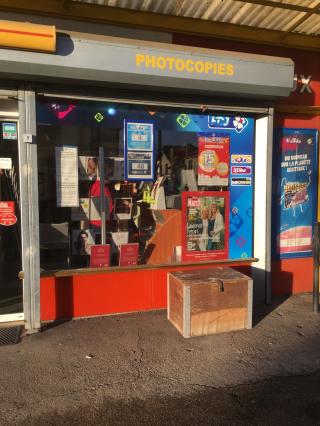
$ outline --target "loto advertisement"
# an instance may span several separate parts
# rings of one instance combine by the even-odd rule
[[[228,135],[216,135],[213,133],[198,133],[198,186],[228,186],[229,168],[229,153],[230,139]]]
[[[313,225],[316,219],[316,193],[317,175],[316,171],[317,165],[317,131],[312,129],[282,129],[280,165],[280,175],[278,181],[278,191],[276,211],[277,221],[276,250],[276,254],[282,258],[311,256],[312,252],[312,233]]]

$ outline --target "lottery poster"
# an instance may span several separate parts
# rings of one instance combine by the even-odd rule
[[[317,175],[317,130],[311,129],[291,129],[287,128],[282,130],[279,160],[280,164],[278,169],[280,174],[277,178],[277,193],[275,210],[276,224],[275,228],[276,232],[274,240],[276,245],[275,250],[275,254],[281,258],[312,256],[312,234],[313,225],[316,220],[316,213],[317,201],[316,197]]]
[[[210,133],[198,133],[198,186],[228,186],[229,174],[229,154],[230,140],[229,135]]]

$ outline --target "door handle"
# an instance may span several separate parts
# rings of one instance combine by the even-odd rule
[[[24,279],[24,271],[19,271],[18,276],[19,279],[22,280]]]

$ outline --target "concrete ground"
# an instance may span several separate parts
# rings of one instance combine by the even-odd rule
[[[263,306],[255,308],[253,329],[189,339],[184,339],[167,319],[165,311],[131,314],[66,322],[46,327],[41,333],[24,337],[20,344],[0,347],[0,424],[7,425],[125,425],[234,424],[291,425],[320,424],[320,314],[312,313],[312,295],[304,294],[273,302],[272,306]]]

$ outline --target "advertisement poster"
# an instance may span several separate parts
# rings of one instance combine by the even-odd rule
[[[7,226],[11,226],[13,225],[17,222],[17,218],[15,214],[15,203],[12,201],[0,201],[0,225]]]
[[[229,252],[228,242],[229,236],[229,193],[225,191],[215,192],[182,192],[182,261],[224,259],[228,258]]]
[[[153,123],[125,121],[125,180],[139,180],[150,181],[154,180],[154,127]]]
[[[69,146],[61,146],[59,147],[55,147],[56,173],[56,189],[57,207],[79,207],[78,182],[78,152],[77,147]]]
[[[90,267],[93,268],[104,267],[108,267],[110,264],[110,246],[111,245],[108,244],[104,245],[98,245],[92,246],[91,250],[90,263]]]
[[[153,152],[132,152],[128,151],[127,154],[127,180],[153,180]]]
[[[127,243],[129,244],[124,244],[120,245],[120,249],[119,266],[126,266],[137,265],[138,263],[138,258],[139,244],[137,243]]]
[[[220,135],[213,133],[198,133],[198,186],[228,186],[229,164],[229,153],[230,139],[228,135]]]
[[[98,157],[80,156],[79,155],[78,163],[78,167],[79,179],[82,180],[90,180],[97,179],[99,176]]]
[[[280,174],[277,178],[278,182],[276,213],[277,222],[276,227],[276,235],[274,239],[276,243],[276,254],[282,258],[312,256],[312,233],[313,225],[316,220],[316,211],[317,201],[316,197],[317,175],[317,130],[309,129],[290,129],[286,128],[282,129],[281,142],[280,167]]]
[[[81,256],[90,255],[92,247],[95,245],[95,234],[93,229],[85,229],[81,230],[79,229],[75,230],[76,229],[72,230],[72,239],[73,243],[72,248],[72,254],[74,255]]]
[[[17,124],[12,122],[10,123],[4,123],[6,122],[2,123],[2,136],[3,140],[17,140]]]
[[[153,123],[131,122],[127,122],[127,151],[153,151]]]

